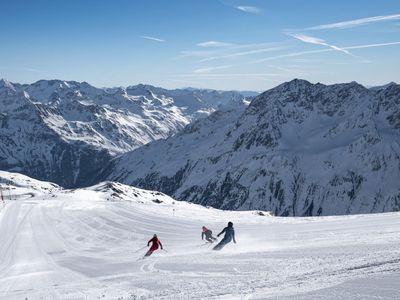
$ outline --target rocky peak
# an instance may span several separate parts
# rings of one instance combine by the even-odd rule
[[[5,79],[0,79],[0,89],[4,89],[15,92],[16,90],[13,84],[9,81]]]
[[[347,106],[354,106],[359,104],[365,98],[369,97],[370,91],[366,88],[356,82],[345,83],[343,84],[325,85],[320,83],[313,84],[305,80],[296,79],[282,84],[255,97],[249,106],[248,111],[251,114],[257,114],[261,111],[277,109],[284,111],[290,114],[293,110],[300,112],[296,107],[301,108],[301,110],[310,111],[319,110],[326,114],[331,115],[335,114],[344,103]]]

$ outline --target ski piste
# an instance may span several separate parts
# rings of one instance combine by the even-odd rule
[[[197,245],[200,247],[206,247],[208,248],[214,245],[214,246],[220,241],[217,239],[213,242],[205,242],[201,244]]]
[[[365,295],[385,299],[400,299],[398,284],[400,277],[400,213],[322,217],[288,218],[274,217],[265,212],[261,215],[254,211],[223,211],[175,200],[159,193],[108,182],[82,189],[68,190],[21,175],[12,174],[17,182],[13,187],[13,198],[0,213],[0,299],[125,299],[227,299],[357,299],[357,295]],[[220,251],[213,251],[206,246],[200,246],[201,225],[206,224],[216,232],[220,232],[230,219],[234,223],[237,244],[230,243]],[[145,253],[148,240],[156,232],[168,252],[157,250],[147,259],[138,259]],[[10,178],[11,174],[0,171],[0,177]]]

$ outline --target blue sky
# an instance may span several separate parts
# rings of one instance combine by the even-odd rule
[[[2,29],[0,47],[0,76],[14,82],[30,83],[40,79],[58,79],[86,81],[96,86],[123,86],[145,83],[171,88],[188,86],[219,89],[256,90],[262,91],[293,78],[302,78],[315,82],[331,83],[357,81],[366,85],[377,85],[400,80],[400,0],[337,0],[333,1],[311,0],[246,0],[148,0],[144,1],[124,0],[69,0],[1,1],[0,25]]]

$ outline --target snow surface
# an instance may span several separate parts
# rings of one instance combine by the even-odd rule
[[[218,210],[175,200],[161,193],[142,190],[116,183],[106,182],[86,189],[64,190],[53,184],[36,181],[15,173],[0,172],[0,185],[3,191],[11,190],[11,200],[6,197],[6,204],[0,208],[0,299],[234,299],[400,299],[400,257],[400,213],[393,213],[328,217],[284,218],[269,216],[267,212],[242,211],[238,212]],[[227,221],[234,221],[237,244],[231,244],[219,252],[213,252],[201,239],[201,226],[206,225],[216,233],[224,227]],[[152,257],[142,260],[147,240],[156,232],[167,251],[157,251]]]

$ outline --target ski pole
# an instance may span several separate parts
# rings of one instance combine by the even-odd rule
[[[146,248],[148,246],[143,246],[145,247],[142,247],[139,249],[133,252],[136,253]]]
[[[164,249],[161,249],[164,251],[168,253],[168,251]]]

